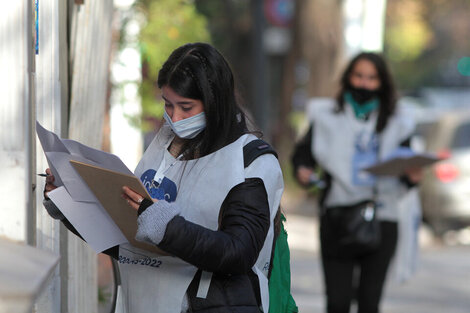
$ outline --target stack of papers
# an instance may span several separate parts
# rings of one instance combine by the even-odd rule
[[[50,198],[90,246],[98,253],[117,245],[128,243],[151,252],[162,253],[157,247],[143,242],[135,241],[135,236],[137,228],[137,212],[129,206],[121,196],[123,186],[128,186],[145,197],[151,199],[140,181],[116,155],[97,150],[72,140],[61,139],[55,134],[47,130],[36,121],[36,130],[50,168],[55,178],[54,184],[60,187],[48,193]]]
[[[395,151],[391,155],[384,159],[370,166],[363,169],[364,170],[375,175],[390,176],[400,176],[404,174],[409,169],[417,168],[421,168],[432,164],[441,160],[438,156],[433,154],[427,153],[414,153],[411,149],[405,148],[400,148]]]

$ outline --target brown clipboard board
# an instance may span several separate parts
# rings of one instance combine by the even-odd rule
[[[406,170],[410,168],[420,168],[428,166],[434,163],[443,160],[436,156],[428,154],[418,154],[408,157],[397,157],[368,167],[363,169],[364,170],[371,173],[375,175],[392,176],[399,176],[405,174]]]
[[[168,254],[153,245],[135,240],[135,236],[137,231],[137,212],[127,204],[127,201],[122,196],[122,187],[126,186],[150,200],[152,199],[139,179],[135,176],[121,173],[97,166],[73,160],[69,160],[71,164],[84,181],[106,211],[122,232],[131,245],[152,252],[164,255]]]

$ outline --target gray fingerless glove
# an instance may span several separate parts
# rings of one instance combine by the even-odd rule
[[[174,203],[169,203],[163,200],[161,200],[154,203],[150,206],[142,213],[139,216],[137,220],[138,224],[138,228],[135,240],[147,242],[157,245],[160,243],[164,236],[167,224],[177,215],[181,212],[180,208]]]

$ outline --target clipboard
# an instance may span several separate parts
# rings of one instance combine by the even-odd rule
[[[152,199],[140,180],[135,175],[129,175],[114,171],[108,169],[74,160],[70,160],[70,162],[111,218],[122,232],[131,245],[152,252],[164,255],[168,255],[157,247],[153,245],[135,240],[135,236],[137,231],[137,212],[127,204],[127,201],[122,196],[122,187],[126,186],[150,200]]]
[[[375,164],[371,166],[364,168],[363,170],[375,175],[390,176],[400,176],[405,174],[406,170],[410,168],[419,168],[427,166],[442,160],[443,159],[431,154],[414,154],[407,156],[397,156]]]

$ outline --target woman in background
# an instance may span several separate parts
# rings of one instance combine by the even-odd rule
[[[361,53],[351,60],[341,78],[340,90],[336,99],[313,100],[309,105],[310,128],[304,138],[297,143],[292,159],[296,180],[305,187],[318,180],[315,174],[317,168],[321,168],[325,186],[320,197],[320,240],[328,313],[349,313],[352,300],[356,298],[359,313],[378,313],[383,288],[390,262],[397,246],[399,213],[397,201],[406,193],[407,189],[419,181],[421,174],[420,169],[409,169],[402,177],[376,177],[361,170],[366,165],[388,156],[401,147],[409,147],[414,126],[413,122],[397,105],[396,91],[389,71],[383,58],[376,53]],[[375,200],[382,238],[378,247],[370,251],[357,251],[349,252],[339,249],[337,235],[328,222],[328,216],[332,209],[340,207],[343,213],[348,209],[368,200]]]

